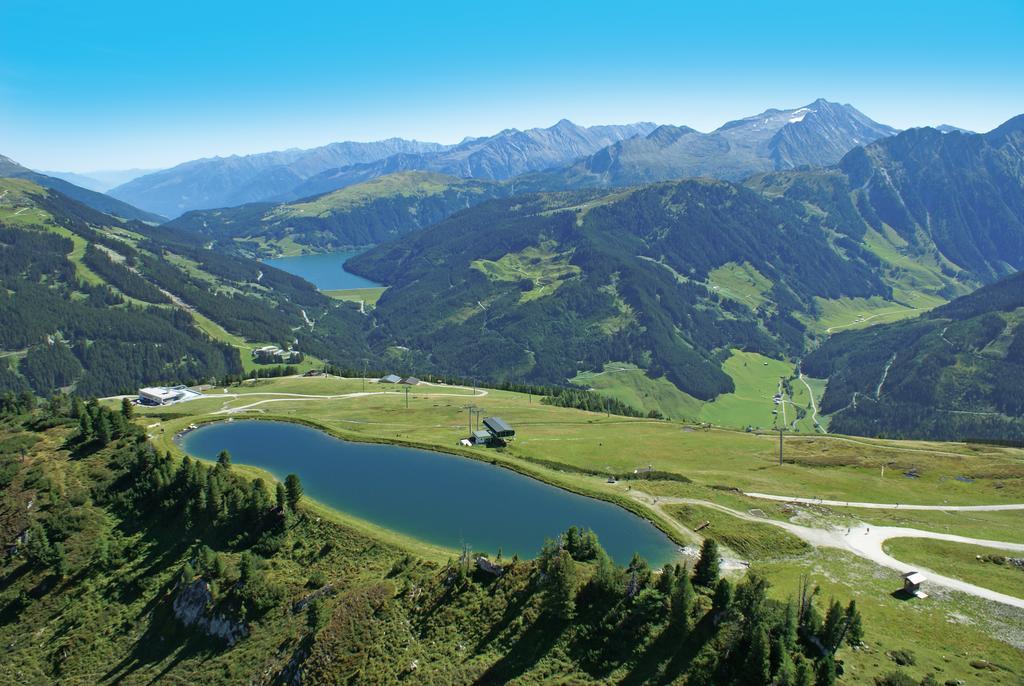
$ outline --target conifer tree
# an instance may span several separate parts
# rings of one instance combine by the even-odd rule
[[[563,620],[571,620],[575,613],[575,601],[577,589],[577,570],[571,556],[567,550],[561,550],[552,559],[548,567],[546,602],[549,611],[555,616]]]
[[[745,684],[769,684],[771,679],[770,666],[770,657],[771,651],[767,632],[763,622],[758,621],[751,631],[751,641],[743,665],[743,678]]]
[[[695,566],[693,581],[694,584],[708,588],[713,588],[718,581],[720,570],[720,556],[718,550],[718,545],[714,539],[708,538],[703,542],[699,559]]]
[[[733,595],[732,586],[728,580],[723,578],[719,580],[714,593],[712,603],[713,610],[719,614],[729,609],[732,602]]]
[[[290,509],[295,511],[303,495],[303,489],[299,477],[295,474],[290,474],[286,476],[285,485],[287,502]]]
[[[96,438],[101,446],[106,446],[112,441],[112,427],[107,417],[102,413],[100,413],[95,423],[96,433]]]
[[[837,677],[834,658],[830,655],[826,655],[819,660],[817,670],[817,675],[814,684],[817,686],[835,686]]]
[[[851,600],[848,605],[845,612],[847,624],[845,641],[851,646],[858,646],[863,643],[864,633],[861,615],[856,606],[855,600]]]
[[[684,568],[676,577],[671,600],[671,607],[672,621],[676,628],[684,635],[688,634],[691,628],[691,614],[696,601],[696,595],[690,578],[688,569]]]
[[[67,557],[63,543],[59,542],[53,543],[51,554],[53,571],[61,579],[67,577],[69,571]]]
[[[79,416],[79,437],[82,442],[86,442],[92,440],[93,436],[93,424],[90,416],[87,411],[82,411]]]

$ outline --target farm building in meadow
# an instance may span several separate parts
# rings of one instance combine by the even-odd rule
[[[379,381],[380,383],[395,384],[401,383],[402,378],[394,374],[389,374],[385,376],[380,378]]]
[[[418,378],[410,376],[400,380],[400,384],[412,386],[418,385],[422,382]]]
[[[493,438],[505,440],[515,437],[515,431],[509,424],[499,417],[489,417],[482,420],[486,430]]]
[[[475,445],[488,445],[492,438],[491,434],[487,431],[483,430],[473,431],[470,440]]]

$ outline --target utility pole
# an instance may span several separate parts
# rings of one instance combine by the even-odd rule
[[[779,430],[779,465],[782,466],[783,464],[783,430],[781,427]]]
[[[406,409],[410,408],[409,407],[409,386],[405,386],[405,401]]]
[[[469,434],[472,435],[473,433],[474,419],[474,413],[481,409],[473,404],[462,407],[468,412],[468,426]]]
[[[366,393],[366,371],[368,363],[368,359],[364,358],[363,361],[362,388],[363,392]]]

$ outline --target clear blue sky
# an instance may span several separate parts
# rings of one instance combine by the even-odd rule
[[[593,2],[363,2],[142,2],[1,0],[0,5],[0,152],[34,168],[74,171],[167,166],[196,157],[318,145],[337,140],[371,140],[394,136],[449,142],[510,127],[548,126],[564,116],[580,124],[650,121],[690,125],[703,131],[767,108],[803,105],[819,97],[853,104],[872,118],[899,127],[944,123],[985,131],[1024,111],[1024,0],[836,2],[825,1],[609,3]]]

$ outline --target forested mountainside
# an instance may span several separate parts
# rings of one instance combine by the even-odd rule
[[[45,188],[53,189],[95,210],[127,220],[138,220],[153,223],[159,223],[166,220],[160,214],[143,210],[108,195],[81,187],[62,179],[35,172],[0,154],[0,178],[14,178],[25,179]]]
[[[295,187],[308,178],[326,170],[354,164],[370,162],[400,153],[420,153],[441,150],[445,145],[393,138],[386,140],[366,143],[342,142],[305,150],[295,149],[241,156],[218,157],[195,160],[139,177],[110,190],[110,195],[172,218],[190,210],[223,207],[283,198]]]
[[[818,319],[841,302],[886,302],[908,314],[970,291],[998,275],[1024,267],[1020,123],[1018,118],[984,136],[915,129],[852,151],[834,168],[753,176],[744,187],[704,179],[660,184],[631,189],[523,196],[487,203],[349,261],[350,269],[390,285],[375,311],[380,331],[420,356],[420,365],[494,380],[557,383],[610,361],[632,362],[703,401],[733,390],[732,380],[721,370],[721,361],[735,348],[796,359],[831,332]]]
[[[217,242],[217,250],[238,250],[250,254],[274,256],[285,246],[319,251],[383,243],[442,220],[454,213],[493,198],[510,195],[510,186],[490,181],[458,178],[430,172],[399,172],[318,196],[290,203],[275,204],[259,203],[212,210],[191,211],[166,225],[171,228],[193,232]]]
[[[720,577],[718,547],[707,543],[695,568],[667,564],[660,575],[638,556],[625,568],[614,565],[591,532],[572,529],[543,547],[536,560],[496,559],[500,577],[480,569],[470,554],[442,565],[407,552],[395,544],[306,507],[298,479],[271,485],[234,470],[229,454],[214,465],[155,451],[127,413],[60,395],[38,410],[11,398],[0,399],[0,533],[10,545],[0,564],[0,637],[5,647],[0,676],[5,683],[152,683],[156,680],[206,684],[387,683],[629,682],[735,685],[773,682],[807,684],[819,672],[834,679],[840,663],[833,655],[860,644],[869,630],[854,603],[815,594],[785,602],[771,598],[768,579],[752,572],[736,583]]]
[[[1024,273],[1018,273],[944,305],[918,318],[835,335],[803,360],[804,372],[830,379],[820,409],[831,416],[831,429],[843,433],[946,440],[978,439],[1024,441]]]
[[[707,134],[684,126],[660,126],[645,136],[636,136],[611,145],[562,169],[555,169],[524,177],[518,184],[525,190],[543,191],[573,188],[614,187],[700,176],[739,181],[755,173],[793,168],[807,165],[819,167],[834,164],[853,148],[895,134],[896,130],[873,121],[851,106],[820,99],[804,107],[783,110],[771,109],[760,114],[730,122]]]
[[[301,279],[259,263],[198,248],[167,230],[122,221],[95,211],[59,193],[20,179],[0,179],[0,391],[32,390],[45,397],[60,388],[72,388],[83,396],[133,392],[141,385],[153,383],[193,383],[243,374],[243,366],[236,340],[245,340],[291,346],[316,357],[356,359],[368,352],[364,337],[365,318],[351,305],[330,300]]]
[[[732,380],[720,370],[721,353],[734,346],[771,355],[800,354],[806,331],[796,314],[814,312],[816,298],[888,296],[891,291],[871,269],[871,255],[845,255],[829,244],[816,216],[804,214],[802,206],[784,199],[770,200],[745,188],[722,182],[695,180],[651,186],[608,197],[590,193],[524,196],[487,203],[349,261],[350,269],[391,285],[376,307],[377,320],[397,343],[422,352],[434,367],[501,381],[564,382],[580,369],[595,368],[609,360],[632,361],[702,400],[732,390]],[[765,287],[760,306],[714,293],[706,283],[712,271],[722,268],[755,275]]]

